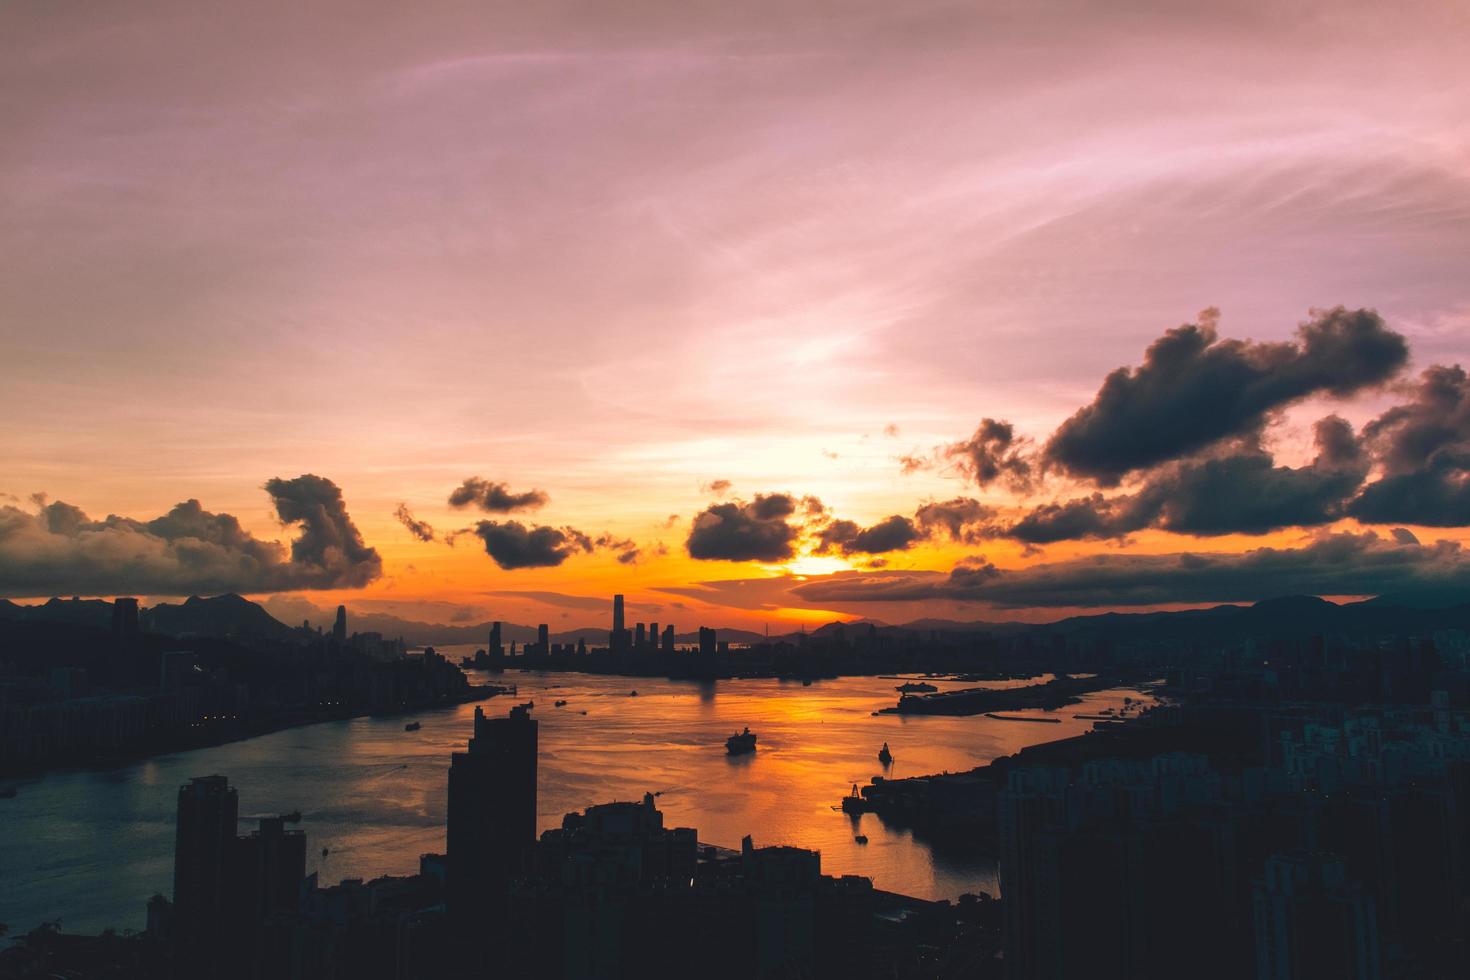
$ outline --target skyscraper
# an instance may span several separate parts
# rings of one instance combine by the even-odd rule
[[[238,816],[238,795],[223,775],[195,777],[178,792],[174,880],[174,905],[177,934],[197,951],[202,952],[218,939],[227,902],[227,870],[234,845]]]
[[[538,652],[542,655],[546,655],[550,652],[549,639],[549,629],[548,624],[538,624],[537,634],[538,638],[537,642],[539,648]]]
[[[476,707],[473,735],[465,752],[453,754],[448,780],[447,871],[447,897],[450,913],[459,917],[483,908],[490,894],[497,892],[503,881],[528,871],[536,834],[538,724],[523,707],[516,707],[507,718],[487,718],[482,708]]]
[[[646,631],[645,624],[640,622],[635,625],[634,642],[634,647],[640,649],[646,644]]]
[[[132,597],[119,597],[115,599],[112,614],[112,635],[115,640],[124,641],[135,639],[139,633],[139,604],[137,599]]]
[[[490,629],[487,648],[487,653],[494,658],[503,655],[504,651],[501,632],[501,621],[494,621]]]
[[[339,646],[344,645],[347,639],[347,620],[345,606],[339,605],[336,613],[336,617],[332,634],[334,642]]]
[[[621,593],[613,596],[613,622],[609,637],[609,648],[614,649],[621,649],[625,643],[625,624],[624,597]]]

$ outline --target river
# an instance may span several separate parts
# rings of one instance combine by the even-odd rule
[[[1027,724],[976,717],[872,715],[895,702],[897,680],[853,676],[811,683],[758,679],[705,683],[583,674],[510,672],[495,678],[470,673],[476,682],[517,683],[520,695],[483,702],[486,712],[503,713],[517,701],[534,700],[540,731],[538,818],[541,830],[559,825],[565,812],[655,791],[667,826],[693,826],[704,842],[736,848],[748,832],[758,845],[785,844],[820,850],[824,873],[869,875],[879,888],[934,899],[997,888],[994,862],[980,855],[939,851],[867,814],[858,823],[831,808],[854,785],[884,771],[875,756],[885,740],[892,748],[892,777],[968,769],[1026,746],[1084,732],[1092,723],[1071,716],[1119,706],[1136,691],[1105,691],[1058,713],[1060,725]],[[114,768],[55,772],[19,782],[17,797],[0,801],[0,920],[16,932],[59,918],[67,931],[142,928],[148,895],[171,892],[176,790],[193,775],[223,774],[239,789],[242,833],[255,816],[300,809],[308,839],[308,867],[330,885],[344,878],[414,873],[421,852],[443,852],[449,754],[465,746],[475,705],[467,704],[401,717],[326,722],[205,749],[163,755]],[[723,739],[747,725],[760,736],[757,753],[727,757]],[[421,721],[421,731],[404,732],[408,720]]]

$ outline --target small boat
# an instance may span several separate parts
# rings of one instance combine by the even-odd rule
[[[565,706],[568,702],[564,699],[559,699],[554,702],[554,707],[560,708]]]
[[[298,809],[282,815],[281,818],[285,823],[298,823],[302,818],[301,811]]]
[[[886,740],[877,756],[880,762],[885,766],[891,765],[893,757]]]
[[[869,841],[868,836],[861,834],[859,834],[854,836],[854,842],[861,845],[866,845]]]
[[[632,697],[637,697],[639,692],[635,689],[630,691],[629,696]]]
[[[528,711],[534,708],[535,704],[533,700],[522,703],[517,707],[519,707]]]
[[[727,753],[731,755],[737,755],[755,752],[757,738],[756,734],[751,732],[747,726],[741,733],[734,734],[726,740]]]
[[[403,729],[407,732],[419,731],[421,727],[421,723],[417,721],[406,723]]]
[[[808,687],[812,685],[812,680],[808,678],[807,679],[803,679],[802,684],[804,687]]]
[[[586,710],[582,710],[578,713],[583,716],[586,716],[588,712]]]
[[[321,851],[321,855],[324,859],[329,853],[329,847],[323,847]]]

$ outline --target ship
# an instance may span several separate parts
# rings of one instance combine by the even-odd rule
[[[746,727],[741,733],[732,734],[726,741],[727,754],[736,755],[754,752],[756,748],[757,736]]]
[[[869,840],[867,836],[862,834],[857,834],[854,838],[855,843],[862,845],[868,844]]]
[[[907,682],[894,688],[901,693],[923,693],[936,692],[938,689],[935,685],[924,682]]]
[[[891,764],[893,757],[886,740],[877,756],[880,762],[885,766]]]
[[[421,723],[417,721],[413,721],[405,724],[404,729],[407,732],[419,731],[421,727]]]
[[[554,702],[554,707],[560,708],[565,706],[568,702],[564,699],[559,699]]]
[[[860,794],[858,786],[854,784],[850,795],[843,798],[840,809],[845,813],[852,814],[860,814],[869,810],[868,800]]]

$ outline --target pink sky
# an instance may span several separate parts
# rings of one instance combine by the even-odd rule
[[[1372,307],[1413,346],[1410,370],[1470,358],[1470,12],[1464,3],[585,3],[66,3],[18,0],[0,10],[0,489],[21,500],[40,490],[91,513],[152,517],[193,496],[265,538],[285,538],[260,487],[268,478],[316,472],[336,482],[385,574],[359,598],[435,618],[470,612],[532,622],[559,607],[489,592],[629,593],[658,604],[660,588],[847,566],[692,562],[682,550],[690,519],[717,498],[700,487],[727,478],[738,496],[778,490],[819,496],[833,512],[864,524],[969,490],[953,469],[903,474],[894,457],[968,437],[982,417],[1004,418],[1040,440],[1165,330],[1218,306],[1225,336],[1285,340],[1313,307]],[[392,516],[399,501],[438,527],[467,523],[444,498],[473,474],[549,492],[544,520],[638,540],[647,556],[631,569],[600,553],[555,568],[502,571],[475,547],[418,543]],[[1272,432],[1284,460],[1304,461],[1318,404],[1296,407]],[[811,614],[986,615],[964,603],[816,606]],[[745,625],[802,614],[692,603],[676,616]],[[1020,564],[1118,548],[1093,542],[1026,555],[1012,544],[983,549],[997,563]],[[1252,540],[1179,541],[1149,533],[1132,546],[1146,550],[1243,550]],[[968,549],[927,545],[899,557],[902,567],[945,571]],[[1386,393],[1331,407],[1360,424],[1393,399]]]

